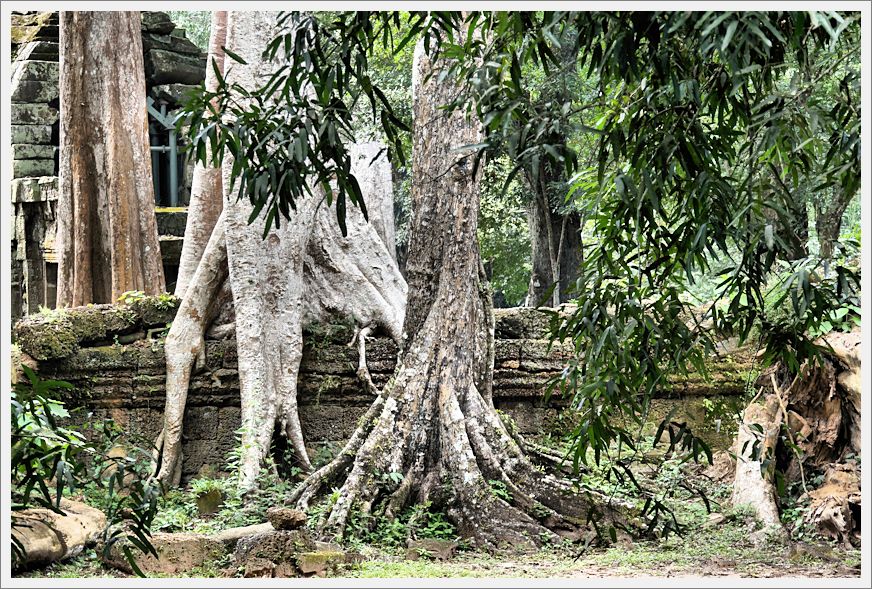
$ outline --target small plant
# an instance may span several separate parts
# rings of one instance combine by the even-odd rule
[[[507,502],[511,502],[513,498],[507,486],[503,481],[495,480],[489,480],[488,483],[490,487],[491,495]]]
[[[117,302],[127,305],[129,305],[135,302],[140,301],[146,298],[148,296],[142,291],[127,291],[118,296]]]

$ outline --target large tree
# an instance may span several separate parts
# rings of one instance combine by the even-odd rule
[[[412,221],[407,269],[410,290],[403,330],[404,348],[394,375],[337,458],[311,476],[292,496],[303,509],[321,491],[337,485],[341,495],[318,526],[341,537],[352,515],[396,517],[410,503],[430,502],[446,511],[464,535],[489,548],[527,545],[555,538],[553,529],[575,530],[593,508],[609,511],[609,506],[587,494],[573,494],[571,484],[538,471],[496,413],[491,400],[494,334],[490,292],[485,278],[476,237],[479,201],[478,176],[473,166],[474,151],[468,147],[481,141],[480,125],[458,112],[447,114],[439,108],[450,101],[458,88],[440,76],[440,64],[427,57],[422,42],[416,52],[413,80],[414,110],[412,172]],[[491,492],[490,480],[506,486],[512,499],[504,499]],[[386,484],[383,474],[394,476]]]
[[[783,139],[795,123],[781,116],[797,97],[773,92],[788,59],[808,60],[807,42],[830,52],[852,21],[837,14],[801,13],[447,13],[414,13],[408,17],[408,34],[392,39],[403,18],[399,13],[338,13],[324,21],[293,12],[280,18],[285,27],[268,46],[267,55],[284,57],[283,65],[258,89],[218,90],[219,99],[232,105],[236,91],[254,100],[250,108],[236,109],[234,123],[194,118],[193,129],[231,153],[246,153],[230,171],[256,210],[265,210],[268,224],[289,217],[291,208],[305,202],[313,182],[333,194],[340,219],[349,200],[362,206],[360,190],[348,166],[351,104],[363,99],[379,116],[392,158],[402,161],[401,121],[367,71],[373,43],[405,45],[422,37],[415,73],[414,212],[408,271],[410,290],[401,357],[394,376],[336,460],[312,476],[293,496],[303,508],[331,484],[342,486],[321,527],[341,535],[355,512],[395,514],[407,501],[430,500],[445,507],[463,531],[487,545],[523,539],[525,532],[580,524],[579,516],[597,501],[571,499],[560,481],[542,476],[525,457],[524,444],[507,433],[489,403],[488,339],[482,333],[488,310],[474,237],[475,207],[471,193],[482,156],[499,142],[515,158],[517,171],[544,159],[576,173],[578,160],[568,142],[552,143],[553,116],[573,106],[545,112],[517,108],[526,90],[521,74],[524,64],[558,67],[561,32],[569,23],[577,33],[572,55],[595,75],[604,108],[586,129],[596,134],[594,181],[583,187],[597,245],[586,250],[578,283],[585,295],[568,318],[555,315],[555,337],[571,339],[576,350],[559,385],[580,411],[573,437],[575,460],[580,463],[611,453],[615,446],[634,449],[639,437],[625,426],[645,422],[651,396],[670,373],[701,369],[717,335],[732,332],[744,339],[759,325],[765,360],[806,358],[814,348],[807,331],[852,293],[850,268],[839,268],[837,282],[813,284],[808,267],[792,267],[795,320],[789,333],[772,327],[764,307],[765,284],[790,257],[787,237],[766,213],[772,208],[791,222],[786,194],[762,182],[774,153],[782,165],[792,153]],[[702,321],[682,296],[686,284],[727,260],[718,294],[728,306],[712,306]],[[704,456],[709,449],[683,428],[664,422],[672,444]],[[511,505],[492,497],[477,475],[506,484],[514,498]],[[664,506],[650,491],[643,511],[655,525]],[[856,154],[841,148],[833,155],[850,170],[858,169]],[[290,169],[312,183],[271,182]],[[279,95],[286,109],[272,110],[267,104]],[[613,465],[614,476],[625,476],[626,461]]]
[[[255,486],[277,424],[305,470],[310,466],[297,411],[297,375],[302,354],[304,325],[338,316],[351,318],[360,329],[362,343],[369,332],[379,327],[398,341],[405,307],[406,283],[397,267],[393,250],[393,225],[390,175],[383,154],[373,145],[351,146],[349,165],[359,179],[371,205],[370,224],[356,208],[340,224],[326,202],[323,185],[315,184],[296,202],[293,216],[266,227],[255,220],[258,210],[240,194],[239,182],[232,173],[240,160],[227,150],[218,168],[224,177],[201,194],[207,202],[216,197],[208,191],[223,187],[223,211],[215,223],[166,340],[167,394],[163,429],[158,440],[160,480],[178,484],[181,472],[181,434],[190,375],[205,352],[206,330],[223,315],[235,323],[242,412],[242,454],[239,483],[246,490]],[[237,61],[219,81],[220,87],[234,87],[234,107],[225,113],[231,121],[235,110],[254,107],[236,90],[257,87],[275,66],[262,52],[277,29],[275,12],[229,12],[225,42]],[[208,207],[192,210],[189,226],[202,226]],[[281,180],[298,181],[284,173]],[[270,159],[279,159],[271,150]]]
[[[60,39],[60,185],[57,242],[59,267],[57,305],[64,306],[114,302],[123,292],[136,290],[151,294],[164,293],[165,285],[155,218],[145,98],[145,85],[139,12],[100,11],[84,12],[61,12]]]

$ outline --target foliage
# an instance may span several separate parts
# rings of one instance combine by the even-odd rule
[[[184,29],[187,37],[204,52],[208,52],[208,46],[211,29],[211,11],[167,11],[170,18],[177,27]]]
[[[483,171],[478,235],[482,260],[490,266],[492,287],[495,293],[501,293],[506,307],[523,304],[527,291],[531,267],[531,247],[525,208],[526,192],[520,182],[515,178],[504,191],[505,179],[512,166],[507,156],[502,156],[485,164]]]
[[[150,455],[145,453],[137,458],[110,452],[118,443],[122,431],[110,421],[101,421],[91,427],[95,441],[89,441],[81,431],[60,425],[60,420],[70,417],[63,403],[57,400],[62,390],[72,388],[68,382],[41,379],[28,366],[21,366],[27,381],[15,384],[12,393],[11,463],[12,471],[12,510],[17,511],[36,505],[63,515],[61,500],[65,495],[101,488],[100,499],[96,504],[106,515],[108,524],[103,533],[104,550],[109,551],[116,542],[125,539],[142,553],[156,554],[149,540],[151,524],[155,516],[160,489],[147,478]],[[140,573],[129,545],[124,544],[122,549],[133,570]],[[23,546],[13,538],[13,557],[23,558]]]
[[[396,56],[420,39],[427,55],[445,62],[439,76],[453,77],[461,86],[447,110],[460,109],[483,124],[484,141],[466,148],[476,153],[475,168],[497,149],[512,163],[503,183],[504,192],[521,170],[529,170],[535,183],[537,170],[560,166],[571,179],[568,199],[582,215],[587,236],[577,285],[578,305],[568,316],[553,314],[552,337],[573,344],[575,354],[551,388],[570,398],[581,417],[572,433],[574,464],[598,462],[616,446],[634,450],[654,392],[666,386],[666,374],[687,375],[691,369],[703,375],[716,338],[734,334],[742,344],[755,335],[765,363],[781,361],[792,367],[820,353],[812,338],[828,325],[853,317],[860,272],[845,262],[818,273],[816,260],[799,254],[807,194],[827,193],[850,201],[859,184],[859,121],[857,64],[859,25],[857,13],[817,12],[357,12],[332,13],[326,20],[291,12],[280,17],[282,30],[265,53],[283,62],[269,81],[257,90],[225,85],[189,105],[184,123],[190,124],[197,156],[205,160],[207,142],[218,162],[226,149],[236,157],[232,175],[255,208],[252,220],[264,209],[267,227],[290,214],[295,198],[320,183],[343,219],[347,199],[365,209],[348,164],[347,143],[354,139],[353,113],[361,102],[370,109],[395,165],[404,166],[407,124],[370,74],[372,57],[387,47]],[[571,93],[535,93],[527,80],[569,70],[588,81],[578,101]],[[667,421],[662,426],[672,445],[709,459],[709,452],[688,429]],[[686,294],[689,287],[714,275],[717,279],[706,307],[697,310]],[[774,300],[792,305],[787,315],[768,315],[767,286],[781,273],[787,274]],[[565,130],[581,131],[568,142]],[[336,195],[326,183],[336,177]],[[220,108],[207,111],[214,96]]]

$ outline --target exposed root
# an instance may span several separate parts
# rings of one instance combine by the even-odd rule
[[[155,445],[160,457],[160,468],[156,476],[165,485],[177,486],[180,482],[182,457],[181,440],[184,414],[191,374],[196,362],[204,363],[205,346],[204,337],[206,328],[219,309],[215,303],[221,299],[217,295],[227,277],[227,255],[222,212],[193,278],[193,288],[188,288],[165,341],[166,369],[166,397],[163,428]]]

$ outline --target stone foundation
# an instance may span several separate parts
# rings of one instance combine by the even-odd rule
[[[99,305],[30,316],[16,325],[17,346],[42,377],[70,381],[75,387],[64,400],[78,425],[110,418],[133,437],[153,441],[161,428],[165,397],[165,362],[161,335],[174,313],[176,300],[166,296],[160,302],[156,296],[125,306]],[[514,418],[521,432],[527,435],[562,434],[572,418],[560,415],[569,402],[556,394],[547,404],[541,399],[548,380],[559,374],[573,349],[557,343],[550,348],[546,338],[548,315],[533,309],[496,309],[494,404]],[[350,435],[373,398],[361,389],[356,378],[357,349],[346,345],[352,337],[348,326],[328,326],[309,330],[299,380],[299,403],[303,431],[313,457],[335,449]],[[207,340],[205,366],[192,377],[183,433],[185,478],[193,476],[205,465],[223,465],[227,454],[236,446],[236,432],[240,424],[240,403],[235,340]],[[745,352],[737,351],[714,360],[711,383],[696,377],[673,382],[654,402],[651,428],[677,404],[676,421],[686,420],[715,448],[727,448],[735,431],[735,424],[726,418],[717,432],[713,418],[706,418],[704,400],[739,405],[751,360]],[[385,384],[393,371],[398,347],[387,337],[374,337],[367,340],[367,363],[377,386]]]

